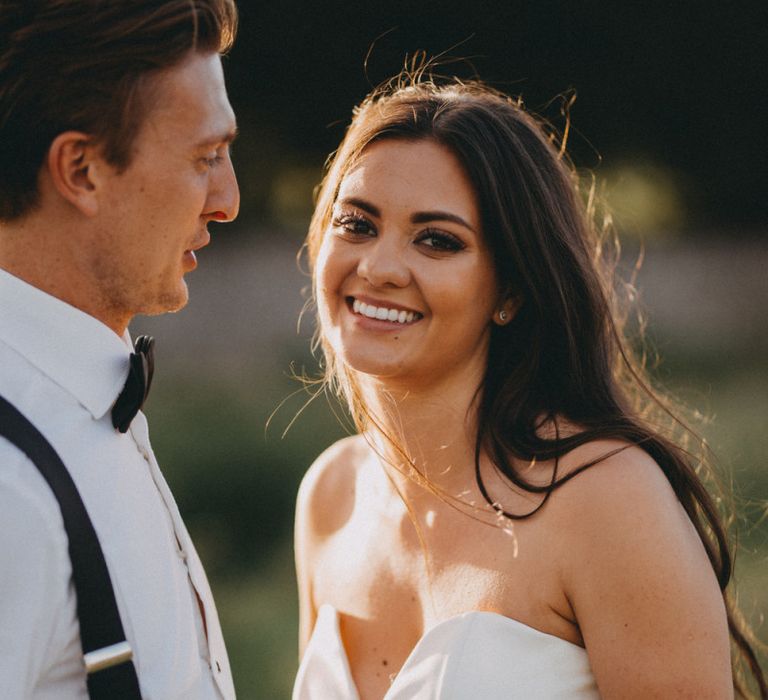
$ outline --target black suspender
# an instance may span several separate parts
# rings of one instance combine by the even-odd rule
[[[124,632],[104,555],[90,519],[70,474],[54,449],[37,429],[11,404],[0,395],[0,434],[21,450],[37,467],[49,485],[59,503],[69,544],[84,660],[86,668],[89,695],[92,700],[140,700],[141,696],[131,650]]]

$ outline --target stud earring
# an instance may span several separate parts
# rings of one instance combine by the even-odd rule
[[[507,319],[508,315],[506,311],[504,310],[500,310],[498,314],[500,321],[505,322]]]

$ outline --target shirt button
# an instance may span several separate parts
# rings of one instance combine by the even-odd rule
[[[218,660],[215,661],[215,667],[216,665],[217,672],[221,673],[221,668],[220,664]]]

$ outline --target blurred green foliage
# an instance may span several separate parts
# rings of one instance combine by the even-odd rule
[[[321,396],[307,408],[305,421],[283,440],[280,435],[293,416],[310,397],[297,383],[284,376],[243,381],[210,378],[189,380],[158,377],[148,411],[153,445],[209,573],[214,576],[240,575],[256,569],[276,553],[290,536],[296,490],[304,471],[318,453],[341,434],[341,427],[319,406],[326,400]],[[270,429],[265,428],[267,421],[276,410]]]

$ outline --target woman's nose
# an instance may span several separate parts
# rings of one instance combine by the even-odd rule
[[[411,276],[410,271],[404,258],[404,251],[400,242],[393,238],[389,240],[381,236],[371,243],[373,245],[366,246],[358,264],[357,272],[359,276],[367,281],[374,287],[384,287],[388,286],[403,287],[409,283]]]

